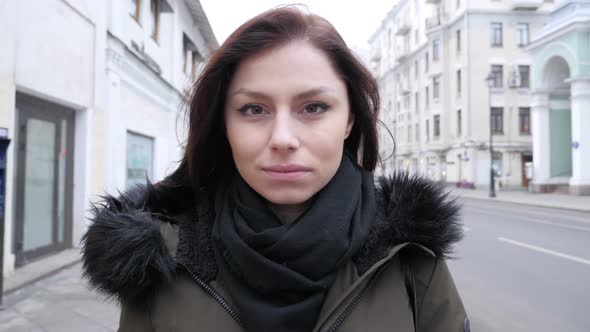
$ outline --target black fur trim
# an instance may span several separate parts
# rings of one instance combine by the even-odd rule
[[[368,270],[372,265],[386,256],[395,245],[408,242],[418,243],[432,250],[439,259],[448,259],[452,251],[452,245],[462,239],[462,230],[459,213],[460,208],[455,199],[449,199],[448,194],[440,184],[419,176],[411,176],[406,173],[395,173],[391,176],[378,178],[376,197],[377,202],[377,218],[366,242],[353,259],[360,274]]]
[[[157,192],[157,188],[149,183],[117,198],[106,196],[103,201],[94,207],[94,219],[82,241],[83,249],[84,274],[93,287],[112,298],[146,310],[159,289],[173,280],[178,263],[190,269],[193,274],[207,282],[215,279],[218,271],[211,243],[211,226],[213,214],[210,201],[205,192],[200,194],[198,208],[185,209],[181,214],[167,203],[187,198]],[[430,249],[441,259],[449,258],[453,245],[463,237],[459,220],[459,205],[446,194],[442,186],[427,179],[402,173],[397,173],[392,176],[379,178],[376,191],[377,207],[377,218],[364,245],[352,259],[361,275],[378,261],[386,256],[395,245],[408,242],[418,243]],[[160,222],[171,222],[178,226],[178,247],[174,258],[167,250],[159,228]],[[186,195],[179,191],[178,196]]]
[[[160,222],[158,214],[154,214],[145,208],[145,203],[149,201],[149,193],[153,188],[149,182],[147,186],[137,188],[117,198],[108,195],[103,197],[103,201],[93,206],[93,214],[92,223],[81,240],[84,275],[92,287],[111,298],[123,303],[129,304],[137,308],[148,309],[152,299],[160,287],[173,280],[175,272],[175,263],[165,244],[160,232]]]

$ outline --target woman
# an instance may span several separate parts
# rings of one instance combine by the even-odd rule
[[[118,300],[122,307],[119,331],[462,331],[469,328],[466,314],[444,260],[461,236],[456,207],[436,185],[420,178],[397,175],[374,182],[373,171],[378,163],[376,122],[379,98],[376,82],[351,53],[338,33],[325,19],[287,7],[264,12],[238,28],[211,58],[191,94],[189,136],[184,156],[177,170],[162,182],[135,189],[117,198],[106,196],[83,240],[84,269],[92,286]]]

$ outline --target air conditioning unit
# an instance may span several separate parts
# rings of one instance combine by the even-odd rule
[[[511,88],[517,88],[521,86],[521,82],[520,73],[518,70],[518,68],[514,67],[510,73],[508,81],[508,86]]]

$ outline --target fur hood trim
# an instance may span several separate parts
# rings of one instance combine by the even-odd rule
[[[82,249],[84,274],[93,288],[115,300],[140,308],[148,308],[158,290],[172,281],[178,269],[186,269],[204,282],[214,280],[218,272],[210,240],[212,215],[210,199],[200,199],[201,206],[175,215],[165,211],[156,188],[149,183],[117,196],[103,196],[101,202],[94,206],[92,222],[82,240]],[[377,218],[365,243],[353,258],[360,275],[386,256],[394,246],[409,242],[419,244],[433,251],[439,259],[449,258],[453,245],[463,237],[459,217],[459,207],[456,201],[449,198],[441,185],[418,176],[410,176],[405,173],[396,173],[392,176],[379,178],[376,186]],[[177,232],[177,247],[172,253],[162,232],[162,224],[175,228]]]

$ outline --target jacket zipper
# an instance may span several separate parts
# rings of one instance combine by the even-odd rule
[[[238,315],[222,297],[210,286],[195,275],[185,264],[181,262],[176,262],[182,266],[197,284],[207,293],[222,306],[225,311],[235,320],[242,330],[244,332],[246,332],[245,326],[240,319]]]
[[[355,296],[355,298],[351,301],[343,312],[334,323],[328,330],[328,332],[334,332],[338,330],[345,320],[354,310],[358,305],[362,299],[368,292],[372,288],[383,269],[383,266],[376,271],[361,292]]]

